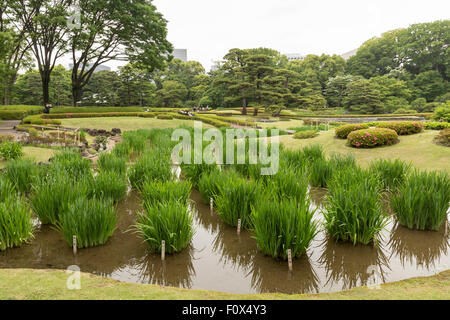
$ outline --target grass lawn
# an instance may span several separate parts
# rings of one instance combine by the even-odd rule
[[[174,128],[183,125],[193,126],[194,120],[181,120],[177,119],[171,120],[163,120],[152,118],[126,117],[105,117],[103,118],[84,118],[62,119],[61,120],[63,126],[72,127],[76,127],[92,129],[99,129],[110,130],[114,128],[120,128],[122,131],[144,129],[159,128]],[[203,128],[210,128],[211,126],[203,123]]]
[[[342,292],[313,295],[294,295],[276,294],[242,295],[200,290],[191,290],[149,285],[125,283],[89,274],[82,273],[81,280],[81,290],[68,290],[66,284],[68,277],[65,271],[57,270],[8,269],[1,269],[0,274],[0,300],[23,299],[89,299],[93,300],[116,299],[126,300],[130,299],[173,300],[202,300],[213,299],[217,300],[248,299],[284,299],[302,299],[306,300],[339,299],[345,300],[352,299],[405,299],[441,299],[446,300],[450,299],[450,270],[431,277],[422,277],[381,285],[381,289],[370,289],[366,287],[361,287]]]
[[[37,162],[45,162],[49,160],[54,154],[56,151],[52,149],[46,148],[30,147],[32,146],[25,146],[23,149],[24,154],[23,159],[33,159]],[[6,161],[0,161],[0,168],[2,168],[6,165]]]
[[[310,139],[293,139],[292,136],[279,136],[280,141],[288,148],[296,149],[311,144],[321,144],[328,155],[334,152],[346,154],[353,154],[358,162],[363,166],[367,166],[373,159],[382,158],[393,159],[398,158],[405,161],[410,162],[417,168],[429,170],[444,170],[450,173],[450,148],[433,144],[433,139],[440,131],[426,131],[422,133],[408,136],[400,136],[400,141],[397,145],[368,149],[359,149],[350,147],[346,145],[347,140],[334,138],[334,129],[327,132],[321,132],[318,137]]]

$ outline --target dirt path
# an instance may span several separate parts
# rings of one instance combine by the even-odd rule
[[[120,143],[122,140],[122,136],[115,136],[108,139],[107,149],[104,151],[102,152],[109,152],[114,148],[116,144]],[[95,163],[97,160],[99,156],[99,154],[94,154],[96,155],[91,155],[85,157]]]

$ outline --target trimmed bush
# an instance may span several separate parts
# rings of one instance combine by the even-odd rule
[[[346,124],[348,125],[343,125],[336,128],[335,131],[335,135],[339,138],[343,139],[347,139],[348,135],[352,132],[364,129],[366,129],[370,128],[370,125],[368,124]]]
[[[239,218],[241,220],[241,228],[251,228],[251,206],[256,204],[258,200],[258,196],[262,193],[262,188],[260,183],[242,178],[231,178],[226,185],[219,184],[219,193],[215,200],[218,214],[222,219],[223,221],[232,226],[237,226]]]
[[[298,202],[294,200],[272,201],[266,199],[252,208],[252,216],[254,237],[260,251],[275,258],[279,258],[287,260],[287,250],[291,248],[292,258],[300,257],[308,248],[311,242],[317,233],[318,225],[313,219],[314,211],[309,208],[309,202]]]
[[[377,176],[381,187],[385,190],[395,190],[399,188],[405,181],[411,167],[411,164],[406,164],[405,162],[398,159],[392,160],[380,159],[371,162],[369,170],[373,175]]]
[[[74,234],[77,238],[77,248],[83,248],[92,247],[105,244],[115,231],[116,225],[118,219],[112,201],[104,200],[79,198],[70,204],[61,217],[61,222],[57,225],[69,247],[72,246]]]
[[[148,203],[145,204],[145,211],[138,214],[137,224],[135,227],[138,233],[148,244],[151,252],[161,252],[161,244],[164,239],[165,243],[165,249],[168,254],[179,252],[188,246],[194,234],[193,221],[193,217],[187,203],[171,200],[171,201],[159,203],[153,205]]]
[[[31,191],[31,187],[32,183],[37,176],[39,172],[39,168],[37,164],[32,160],[26,160],[22,159],[18,160],[9,161],[4,169],[5,175],[14,185],[17,191],[24,193],[28,193]]]
[[[293,136],[294,139],[306,139],[313,138],[319,135],[318,131],[314,130],[309,130],[305,131],[300,131],[296,132]]]
[[[335,173],[329,183],[329,192],[323,214],[325,219],[325,227],[329,235],[337,240],[350,241],[355,245],[359,243],[366,245],[376,240],[376,234],[380,232],[384,227],[386,223],[386,217],[383,215],[378,182],[376,177],[361,169],[347,169]]]
[[[445,146],[450,147],[450,127],[449,129],[445,129],[440,132],[434,139],[435,143]]]
[[[24,199],[11,195],[0,202],[0,251],[3,251],[9,248],[19,247],[25,242],[33,238],[33,230],[34,230],[31,211],[27,203]]]
[[[449,208],[450,196],[450,177],[444,172],[421,172],[416,170],[409,176],[404,184],[399,188],[399,192],[392,197],[391,202],[393,210],[400,224],[411,229],[428,230],[433,230],[437,231],[447,219],[447,212]]]
[[[395,144],[398,140],[398,135],[394,130],[381,128],[376,128],[372,129],[367,129],[355,131],[351,132],[348,136],[348,141],[351,146],[359,148],[370,148],[379,146],[390,145]]]
[[[378,128],[385,128],[393,130],[399,135],[409,135],[419,133],[423,131],[424,130],[424,126],[421,122],[407,121],[395,121],[391,122],[379,122],[377,125]]]
[[[5,141],[1,143],[0,144],[0,154],[5,161],[22,158],[23,154],[23,147],[20,143],[12,141]]]
[[[448,122],[424,122],[423,124],[425,129],[428,130],[441,130],[445,129],[450,128],[450,123]]]
[[[164,182],[158,181],[148,181],[143,184],[141,189],[139,190],[142,196],[145,203],[150,205],[154,205],[158,203],[174,200],[178,201],[182,203],[187,203],[190,196],[192,185],[190,182],[186,181],[174,182],[176,181],[168,181]]]
[[[156,118],[158,119],[165,120],[173,120],[173,116],[171,115],[163,114],[160,114],[159,116],[158,114]]]

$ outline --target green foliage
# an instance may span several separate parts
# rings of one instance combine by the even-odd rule
[[[146,137],[140,134],[139,132],[135,131],[128,131],[123,134],[123,142],[129,145],[132,151],[136,154],[142,154],[145,150],[147,146],[147,141]]]
[[[209,204],[211,198],[215,199],[219,193],[219,186],[228,184],[228,181],[238,178],[238,174],[233,170],[223,171],[218,171],[214,170],[212,171],[206,172],[202,174],[198,183],[198,189],[200,192],[202,199],[205,204]]]
[[[302,150],[303,155],[306,162],[307,163],[311,163],[318,160],[323,159],[325,158],[323,149],[322,145],[318,144],[314,144],[304,147]]]
[[[318,159],[310,164],[308,169],[310,181],[311,185],[317,187],[327,187],[327,183],[331,178],[333,173],[333,169],[329,162],[325,159]]]
[[[259,250],[266,254],[276,258],[281,258],[287,261],[287,250],[291,248],[292,257],[296,258],[305,253],[316,234],[318,229],[318,224],[313,219],[314,212],[309,207],[309,201],[305,202],[299,202],[292,200],[273,201],[266,199],[252,207],[252,216],[254,236]]]
[[[219,215],[223,221],[232,226],[237,226],[239,218],[241,220],[241,228],[251,228],[251,206],[256,204],[262,192],[262,187],[260,183],[252,180],[248,180],[241,178],[233,178],[228,180],[228,184],[219,184],[219,193],[215,200],[216,207]]]
[[[419,133],[423,131],[424,127],[424,126],[421,122],[409,121],[393,121],[391,122],[379,122],[377,125],[378,128],[386,128],[391,129],[397,132],[398,135],[407,135]]]
[[[23,155],[23,148],[22,144],[19,143],[14,141],[4,141],[0,143],[0,153],[1,157],[7,161],[21,158]]]
[[[381,128],[375,128],[371,129],[358,130],[351,132],[348,136],[348,141],[351,146],[358,148],[370,148],[380,146],[390,145],[395,144],[398,140],[398,135],[394,130]]]
[[[108,200],[78,198],[69,204],[67,208],[62,215],[58,227],[69,246],[73,245],[73,236],[75,235],[77,239],[77,248],[84,248],[97,246],[105,244],[115,231],[118,218],[112,202]]]
[[[371,126],[368,124],[348,124],[346,125],[342,125],[335,129],[335,135],[340,138],[343,139],[347,139],[348,136],[351,132],[363,129],[367,129]]]
[[[68,177],[66,171],[59,169],[53,169],[49,175],[36,180],[33,186],[33,192],[31,198],[31,205],[34,212],[38,217],[42,224],[51,224],[56,225],[60,220],[61,215],[67,210],[69,204],[79,197],[87,196],[89,188],[89,184],[87,180],[83,180],[76,182]]]
[[[0,202],[2,202],[6,199],[12,195],[16,192],[15,187],[8,178],[3,175],[0,175]]]
[[[149,205],[156,205],[157,203],[168,202],[172,200],[175,200],[181,203],[188,203],[189,198],[192,187],[191,183],[187,181],[179,181],[181,182],[169,181],[164,182],[158,181],[146,181],[143,185],[141,189],[139,190],[145,203]]]
[[[92,175],[91,168],[91,162],[87,159],[83,158],[79,152],[74,149],[66,149],[61,152],[57,153],[52,160],[52,164],[51,168],[55,170],[63,170],[67,174],[67,178],[78,180],[90,177]]]
[[[138,189],[141,188],[144,182],[154,180],[163,181],[167,181],[172,179],[172,175],[170,162],[170,158],[163,156],[159,153],[150,151],[145,153],[142,157],[138,159],[134,165],[129,169],[129,180],[132,186]]]
[[[115,202],[119,202],[120,200],[124,198],[127,192],[127,184],[126,180],[125,175],[118,172],[108,171],[110,172],[101,172],[94,177],[92,184],[90,187],[88,195],[99,199],[109,199]]]
[[[120,154],[120,151],[116,153],[101,153],[96,163],[101,172],[112,172],[125,175],[127,167],[126,161],[126,157],[119,156],[116,154]]]
[[[380,232],[384,227],[386,223],[386,217],[383,215],[378,183],[376,177],[367,173],[361,169],[353,169],[339,171],[335,173],[329,183],[329,193],[323,213],[325,220],[325,227],[328,233],[336,240],[349,241],[355,245],[359,243],[366,245],[376,240],[376,234]]]
[[[302,131],[296,132],[293,136],[294,139],[308,139],[316,137],[319,134],[318,131],[314,130],[310,130],[306,131]]]
[[[207,164],[203,162],[200,164],[182,164],[181,166],[183,173],[184,177],[192,183],[193,187],[198,187],[199,182],[202,176],[203,175],[209,173],[218,171],[217,165],[215,164]]]
[[[155,204],[145,203],[145,211],[138,214],[138,218],[136,228],[137,232],[148,244],[151,252],[160,252],[162,242],[164,239],[166,253],[170,254],[179,252],[188,246],[194,234],[193,221],[193,217],[187,203],[174,200]]]
[[[307,193],[308,191],[308,181],[309,183],[308,175],[305,169],[296,169],[289,167],[285,168],[282,168],[266,182],[266,187],[269,193],[269,196],[276,202],[280,202],[287,199],[292,199],[299,203],[303,203],[307,201],[308,197]]]
[[[437,231],[447,219],[447,212],[449,208],[450,198],[450,177],[444,172],[420,172],[416,170],[409,176],[404,184],[399,188],[399,192],[393,195],[391,202],[393,210],[400,224],[412,229],[427,230],[433,230]]]
[[[437,108],[436,107],[435,113],[432,118],[434,120],[448,122],[450,122],[450,102],[447,102],[447,103]]]
[[[0,203],[0,251],[4,251],[8,248],[20,247],[24,243],[33,238],[33,233],[34,229],[32,221],[32,214],[27,202],[23,199],[12,194],[7,197],[2,199]],[[3,190],[2,193],[5,191],[4,186],[0,186]]]
[[[424,125],[424,129],[429,130],[441,130],[445,129],[450,128],[450,123],[448,122],[424,122],[423,125]]]
[[[374,175],[378,177],[379,182],[382,189],[394,191],[398,189],[405,181],[412,165],[398,159],[393,160],[381,159],[377,159],[379,160],[372,161],[369,168],[369,172]]]
[[[377,86],[368,80],[362,79],[364,80],[357,80],[348,84],[347,87],[347,94],[343,101],[343,105],[347,110],[364,114],[374,114],[383,113],[384,107],[382,100],[383,96]]]
[[[445,146],[450,147],[450,128],[448,128],[441,131],[438,136],[436,136],[434,140],[437,144]]]
[[[8,162],[5,167],[4,171],[6,176],[13,184],[18,191],[26,194],[30,192],[31,190],[32,183],[37,176],[39,172],[39,168],[37,164],[32,160],[13,160]]]

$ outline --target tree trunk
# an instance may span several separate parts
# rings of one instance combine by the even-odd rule
[[[49,104],[50,102],[49,91],[49,87],[50,79],[48,76],[44,76],[43,78],[42,76],[42,81],[43,97],[43,101],[44,105]]]
[[[81,95],[82,91],[81,86],[78,80],[74,80],[76,81],[72,81],[72,106],[75,107],[77,106],[77,102],[81,100]]]
[[[247,103],[246,98],[243,98],[242,103],[242,115],[247,115]]]

